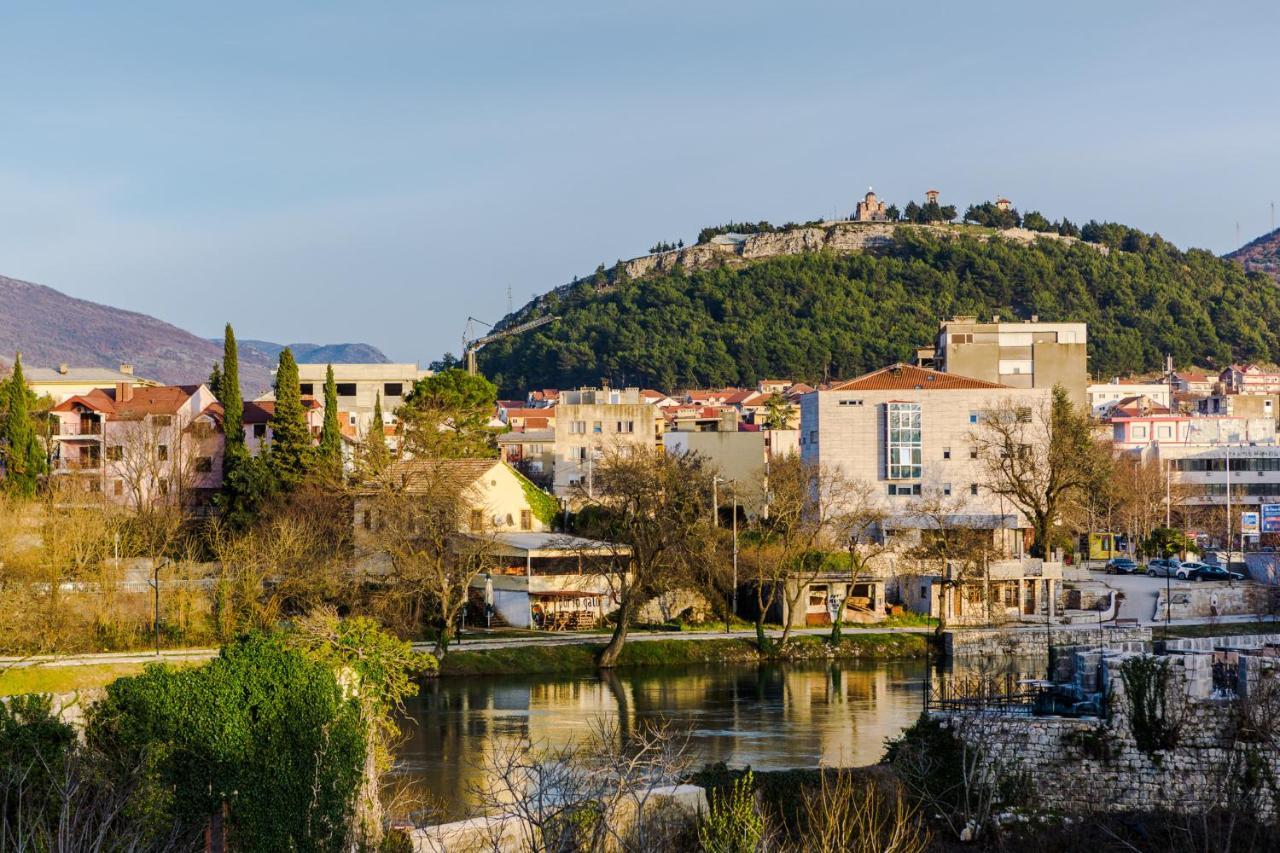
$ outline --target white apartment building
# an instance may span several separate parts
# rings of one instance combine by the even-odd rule
[[[1144,398],[1156,405],[1168,409],[1171,405],[1170,386],[1166,383],[1122,382],[1117,378],[1108,383],[1092,384],[1087,386],[1086,393],[1088,406],[1093,416],[1101,418],[1108,416],[1112,407],[1118,402],[1131,398]]]
[[[804,461],[839,470],[853,480],[872,482],[889,512],[891,528],[905,530],[928,525],[911,511],[923,495],[946,497],[954,503],[956,523],[977,528],[1010,531],[1030,527],[1015,508],[981,488],[983,474],[971,438],[986,413],[1009,402],[1032,411],[1048,403],[1051,388],[1018,388],[900,363],[801,397],[800,451]],[[1010,533],[1001,534],[1002,544],[1011,554],[1020,554],[1024,538]]]
[[[658,432],[654,407],[647,402],[638,388],[616,389],[584,389],[561,392],[555,408],[555,441],[553,491],[556,496],[565,499],[572,498],[580,487],[591,491],[594,465],[612,450],[628,446],[655,448]]]
[[[385,424],[394,423],[394,413],[418,380],[432,375],[432,371],[420,369],[417,363],[337,363],[332,365],[337,390],[339,411],[344,414],[343,433],[358,440],[366,434],[377,397],[381,394],[381,408]],[[301,395],[313,396],[323,404],[323,390],[329,365],[320,363],[303,363],[298,365]],[[273,394],[268,393],[257,398],[258,402],[273,400]]]

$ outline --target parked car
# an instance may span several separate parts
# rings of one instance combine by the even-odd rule
[[[1126,557],[1113,557],[1106,562],[1105,567],[1105,573],[1110,574],[1135,574],[1138,570],[1138,564],[1133,560]]]
[[[1182,564],[1175,558],[1165,559],[1161,558],[1149,560],[1147,567],[1147,574],[1151,577],[1172,577],[1177,576],[1178,567]]]
[[[1175,576],[1180,579],[1192,579],[1193,575],[1198,571],[1205,568],[1210,568],[1207,564],[1196,561],[1185,561],[1180,564],[1175,573]]]
[[[1238,572],[1233,572],[1218,566],[1202,565],[1192,574],[1192,578],[1196,581],[1235,581],[1244,580],[1244,575]]]

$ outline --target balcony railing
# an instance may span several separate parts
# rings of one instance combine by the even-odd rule
[[[102,461],[100,457],[98,458],[72,458],[60,459],[56,461],[55,470],[65,472],[88,471],[97,471],[102,469]]]
[[[85,422],[62,422],[59,426],[58,435],[62,437],[93,436],[102,436],[102,426],[101,422]]]

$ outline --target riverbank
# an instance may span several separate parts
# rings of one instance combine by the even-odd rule
[[[786,647],[764,655],[756,646],[754,635],[711,639],[653,639],[625,644],[617,668],[657,667],[715,663],[757,663],[769,661],[860,660],[899,660],[925,657],[929,638],[925,633],[847,633],[838,646],[832,646],[824,636],[804,635],[791,638]],[[456,650],[449,652],[441,663],[439,675],[443,677],[486,675],[569,674],[593,672],[598,669],[597,660],[606,642],[548,646],[527,645],[481,650]]]

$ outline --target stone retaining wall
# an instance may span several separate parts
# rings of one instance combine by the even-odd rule
[[[1180,723],[1175,747],[1149,753],[1139,749],[1133,731],[1128,698],[1119,667],[1126,655],[1108,655],[1104,677],[1110,690],[1108,719],[1035,717],[989,714],[952,714],[939,717],[962,740],[985,753],[987,768],[997,776],[1022,778],[1032,788],[1032,801],[1042,808],[1074,811],[1171,809],[1196,811],[1215,806],[1239,807],[1243,804],[1267,816],[1276,813],[1276,794],[1265,784],[1242,790],[1231,783],[1231,778],[1280,778],[1280,749],[1239,736],[1236,698],[1215,698],[1212,686],[1212,655],[1194,654],[1165,656],[1170,663],[1172,691],[1186,700],[1173,703],[1169,718]],[[1256,658],[1242,666],[1242,681],[1259,674],[1246,675]]]
[[[974,629],[943,632],[945,653],[949,657],[992,656],[1008,655],[1017,656],[1046,655],[1048,642],[1045,630],[1019,629]],[[1051,631],[1052,643],[1055,648],[1077,645],[1097,646],[1101,642],[1108,650],[1136,652],[1143,651],[1152,640],[1150,628],[1120,628],[1105,626],[1099,631],[1097,626],[1068,627],[1056,627]]]

